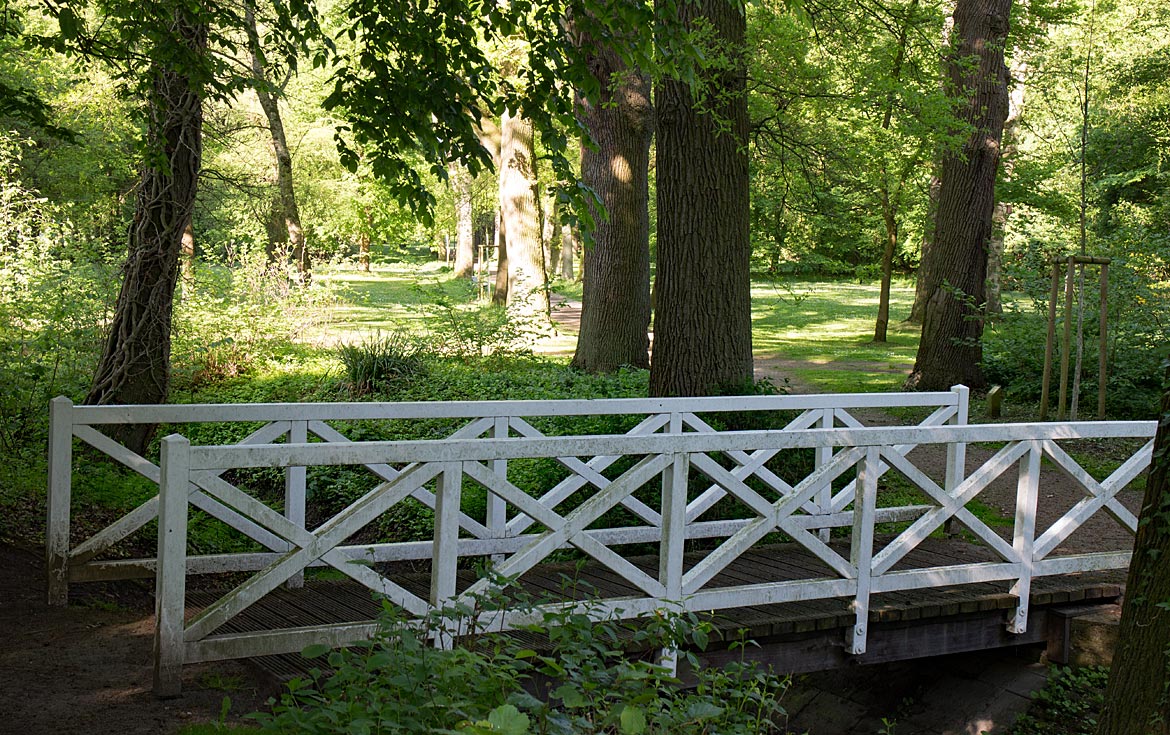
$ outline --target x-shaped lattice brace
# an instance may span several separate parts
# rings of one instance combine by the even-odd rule
[[[686,573],[683,578],[683,594],[694,594],[731,563],[773,530],[781,530],[805,547],[844,578],[851,579],[856,577],[856,568],[815,535],[798,524],[792,516],[826,483],[830,483],[858,462],[866,453],[865,448],[849,448],[837,453],[829,462],[816,470],[792,488],[791,492],[774,502],[766,500],[734,474],[705,454],[695,454],[690,457],[691,466],[702,472],[758,515],[746,524]]]
[[[1138,518],[1117,500],[1117,493],[1126,486],[1149,466],[1152,456],[1153,440],[1146,444],[1102,482],[1098,482],[1052,440],[1042,441],[1043,452],[1051,458],[1062,474],[1078,483],[1087,492],[1087,497],[1083,498],[1056,521],[1036,540],[1033,550],[1033,561],[1040,561],[1064,541],[1089,518],[1103,508],[1129,531],[1136,533]]]
[[[443,463],[412,464],[392,480],[380,484],[311,532],[293,523],[268,506],[207,472],[192,473],[194,478],[216,499],[235,508],[282,537],[295,547],[200,613],[187,627],[185,637],[188,642],[202,639],[306,567],[319,559],[415,615],[424,615],[428,609],[428,603],[367,566],[356,552],[346,553],[336,548],[369,523],[447,469]]]
[[[567,544],[575,546],[653,597],[662,597],[666,591],[664,585],[586,533],[586,529],[605,513],[619,505],[635,491],[660,473],[674,461],[672,455],[649,455],[638,461],[635,465],[565,516],[559,515],[540,500],[534,498],[477,462],[462,463],[465,473],[524,514],[545,526],[547,530],[536,536],[522,548],[494,565],[493,572],[504,577],[516,578],[530,570],[554,551]],[[486,577],[471,585],[462,595],[465,600],[487,591],[494,582]]]
[[[70,553],[70,564],[83,564],[139,530],[148,523],[158,517],[159,499],[157,494],[112,524],[72,549]],[[206,493],[203,481],[192,481],[189,487],[189,502],[195,507],[238,530],[270,550],[283,552],[288,547],[281,539]],[[157,465],[89,426],[76,426],[73,431],[75,436],[156,484],[160,483],[161,471]],[[265,425],[240,441],[239,445],[266,444],[288,433],[292,422],[278,421]],[[222,471],[203,475],[226,485],[219,477]]]

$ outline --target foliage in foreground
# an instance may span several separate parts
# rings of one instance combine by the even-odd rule
[[[1027,713],[1020,716],[1006,735],[1093,735],[1096,731],[1109,671],[1103,667],[1087,667],[1076,669],[1061,667],[1053,669],[1046,685],[1033,695],[1033,701]]]
[[[294,680],[270,713],[253,714],[265,733],[486,733],[570,735],[610,733],[628,735],[659,733],[779,733],[784,713],[780,700],[788,681],[753,665],[737,663],[721,668],[701,668],[693,654],[682,654],[694,668],[698,685],[685,689],[665,668],[649,660],[665,647],[706,646],[709,627],[692,614],[667,613],[635,623],[606,619],[596,623],[587,613],[562,610],[544,612],[540,623],[527,627],[522,636],[477,632],[452,649],[436,648],[429,637],[449,635],[454,620],[466,625],[494,606],[449,610],[427,617],[421,625],[407,622],[387,603],[375,638],[348,650],[327,652],[324,646],[306,649],[305,656],[324,656],[331,673],[314,670],[312,681]],[[629,650],[645,652],[639,657],[623,653]]]

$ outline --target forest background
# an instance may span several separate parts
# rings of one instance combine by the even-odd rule
[[[346,374],[338,359],[382,351],[465,358],[526,351],[526,334],[546,328],[550,290],[587,301],[574,366],[595,373],[648,365],[646,330],[654,288],[664,184],[678,180],[646,120],[635,131],[644,138],[645,220],[626,228],[646,242],[641,260],[607,263],[594,235],[620,230],[628,206],[594,185],[589,168],[600,117],[641,114],[627,100],[681,77],[717,127],[735,127],[721,94],[747,106],[740,148],[750,165],[750,209],[745,211],[751,270],[731,277],[772,288],[774,305],[797,305],[825,279],[870,284],[880,296],[873,341],[914,344],[925,300],[920,264],[935,238],[942,166],[972,129],[955,109],[966,91],[947,75],[955,7],[947,2],[826,2],[748,4],[742,57],[731,52],[713,24],[694,23],[684,41],[662,32],[647,49],[638,33],[623,41],[636,50],[611,60],[583,53],[567,61],[592,65],[572,86],[553,77],[560,38],[539,37],[539,5],[494,37],[448,35],[436,48],[483,47],[462,72],[494,70],[491,82],[429,92],[486,104],[476,115],[457,109],[449,121],[409,85],[384,86],[406,74],[409,43],[426,45],[428,5],[216,6],[202,103],[201,172],[185,232],[162,399],[200,400],[202,390],[276,373],[334,371],[351,391],[363,380]],[[1051,258],[1077,252],[1112,258],[1108,312],[1109,414],[1149,418],[1157,409],[1159,355],[1170,327],[1169,46],[1170,3],[1081,3],[1016,2],[1002,49],[1009,81],[987,262],[986,298],[964,318],[986,324],[976,384],[1001,384],[1018,400],[1038,398]],[[43,445],[47,399],[58,394],[101,401],[117,304],[148,170],[168,171],[149,124],[151,70],[167,60],[158,39],[126,40],[150,24],[117,4],[52,6],[8,1],[0,18],[0,354],[3,450],[14,455],[36,456]],[[437,258],[452,266],[419,274],[416,293],[394,299],[424,302],[430,337],[403,320],[415,341],[370,332],[323,336],[337,306],[360,296],[333,275]],[[604,277],[611,291],[647,291],[642,302],[592,331],[632,323],[634,346],[615,358],[589,350],[589,288]],[[1097,365],[1096,276],[1082,274],[1077,321],[1085,326],[1077,363]],[[888,313],[890,283],[901,279],[920,285],[910,313]],[[719,296],[695,280],[686,295],[694,312]],[[741,71],[744,93],[695,80]],[[614,25],[648,23],[645,6],[631,5],[615,15]],[[1096,393],[1095,371],[1085,369],[1072,394],[1089,402]],[[588,50],[594,28],[578,18],[576,48]],[[284,396],[295,400],[319,391],[301,387]],[[620,280],[644,270],[644,287]],[[120,35],[101,34],[120,16]],[[683,61],[661,59],[681,47]],[[539,94],[558,101],[530,105]]]

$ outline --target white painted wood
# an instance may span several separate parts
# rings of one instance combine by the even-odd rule
[[[726,411],[783,410],[801,410],[835,408],[871,408],[954,405],[955,395],[951,392],[864,394],[860,393],[770,396],[605,399],[502,401],[361,403],[288,403],[77,406],[75,423],[92,425],[103,424],[164,423],[172,424],[224,422],[362,420],[397,419],[466,418],[512,416],[647,414],[662,414],[674,411],[698,413]]]
[[[871,592],[875,593],[929,589],[944,586],[1004,581],[1018,578],[1020,571],[1020,564],[1005,562],[981,562],[953,566],[893,571],[872,578]]]
[[[687,455],[674,455],[670,465],[662,474],[662,516],[659,561],[659,582],[664,586],[664,600],[677,602],[682,600],[683,594],[682,584],[687,520],[687,501],[689,464]]]
[[[185,438],[174,433],[161,441],[161,461],[165,469],[160,480],[160,495],[158,529],[158,572],[156,577],[153,691],[158,697],[177,697],[181,691],[181,674],[184,661],[184,632],[188,506],[189,462],[190,442]]]
[[[1028,619],[1031,584],[1033,573],[1033,548],[1035,532],[1041,459],[1043,455],[1042,443],[1038,442],[1027,442],[1028,454],[1020,464],[1017,486],[1016,510],[1013,537],[1013,547],[1020,562],[1020,574],[1009,592],[1017,598],[1017,604],[1008,623],[1008,631],[1017,634],[1026,632]]]
[[[69,576],[73,421],[72,417],[73,403],[66,397],[58,397],[51,400],[49,433],[46,541],[46,562],[48,605],[62,607],[67,606]]]
[[[832,486],[828,483],[815,495],[816,510],[817,514],[830,514],[832,510]],[[833,447],[825,446],[814,449],[814,467],[820,467],[826,464],[833,455]],[[823,409],[818,424],[821,429],[831,429],[835,426],[834,409]],[[830,528],[824,528],[819,531],[819,537],[822,542],[828,543],[830,536]]]
[[[1131,550],[1123,552],[1100,552],[1047,558],[1033,563],[1033,576],[1049,576],[1081,572],[1099,571],[1110,569],[1124,569],[1128,567],[1132,556]]]
[[[933,488],[941,494],[934,499],[940,502],[940,507],[926,513],[911,525],[874,557],[873,574],[883,574],[926,538],[948,518],[955,515],[968,502],[1010,467],[1029,450],[1025,442],[1013,442],[1004,446],[982,466],[963,481],[951,495]],[[948,431],[947,427],[937,427],[935,431],[943,432]]]
[[[1066,477],[1081,485],[1089,495],[1081,500],[1049,527],[1037,541],[1034,549],[1035,559],[1043,559],[1065,540],[1087,520],[1103,508],[1131,532],[1136,533],[1138,518],[1117,500],[1116,494],[1148,467],[1152,453],[1152,443],[1148,445],[1151,451],[1140,450],[1100,484],[1060,447],[1050,440],[1041,444],[1045,454],[1052,459],[1059,471]]]
[[[966,444],[961,442],[955,442],[947,444],[947,452],[945,486],[948,493],[952,493],[962,480],[966,471]],[[956,412],[952,422],[956,425],[967,425],[969,418],[969,389],[962,385],[956,385],[950,389],[956,393]]]
[[[303,466],[290,466],[285,469],[285,516],[293,525],[305,527],[306,510],[307,468]],[[308,443],[308,421],[292,421],[287,435],[289,443]],[[290,589],[297,589],[303,587],[305,575],[301,572],[291,576],[285,585]],[[289,544],[286,549],[290,550],[294,547]]]
[[[857,490],[850,550],[850,562],[855,574],[856,589],[851,607],[855,615],[855,622],[847,638],[850,654],[859,655],[866,651],[871,586],[875,515],[878,475],[881,462],[879,447],[867,447],[864,457],[858,465]]]
[[[554,508],[572,493],[588,484],[588,480],[579,475],[571,475],[541,496],[540,502],[550,508]],[[652,434],[665,426],[669,423],[669,415],[655,415],[648,417],[628,432],[624,436],[639,436]],[[506,534],[510,536],[520,534],[532,524],[533,519],[521,514],[509,521]],[[595,456],[585,464],[592,470],[601,472],[621,458],[620,454],[606,456]]]
[[[506,504],[497,495],[489,494],[487,500],[486,515],[485,522],[493,538],[502,538],[508,535],[507,514]],[[507,438],[510,433],[511,417],[495,417],[493,424],[493,438]],[[499,477],[507,479],[507,460],[494,460],[492,464],[492,471]]]
[[[608,486],[609,480],[577,457],[566,456],[554,458],[561,464],[600,490]],[[634,497],[626,497],[621,504],[644,521],[651,524],[656,525],[661,523],[661,518],[659,513]],[[545,435],[537,430],[523,419],[513,418],[510,423],[517,433],[524,437],[545,437]]]

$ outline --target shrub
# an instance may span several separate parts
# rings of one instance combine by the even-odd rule
[[[367,338],[356,344],[343,345],[338,350],[338,355],[345,369],[351,393],[356,396],[370,393],[377,387],[390,387],[424,372],[424,363],[419,346],[400,331],[384,336],[380,334]]]
[[[1104,693],[1108,678],[1108,669],[1104,667],[1087,667],[1076,669],[1060,667],[1054,668],[1046,685],[1033,695],[1033,701],[1027,713],[1019,717],[1008,732],[1008,735],[1092,735],[1096,732],[1098,718],[1104,703]]]
[[[696,687],[687,690],[663,667],[647,659],[664,647],[705,646],[710,630],[692,614],[669,612],[633,623],[607,619],[596,622],[583,612],[563,610],[544,613],[542,622],[524,629],[524,637],[474,631],[455,648],[436,648],[430,639],[470,625],[480,615],[499,608],[499,599],[482,598],[473,605],[428,616],[420,624],[407,622],[387,603],[375,638],[346,650],[328,652],[324,645],[306,648],[305,656],[324,657],[330,672],[314,670],[311,681],[294,680],[270,714],[253,714],[265,733],[499,733],[524,734],[759,733],[780,732],[778,720],[785,714],[780,703],[787,681],[754,665],[738,663],[719,669],[700,667],[693,654],[681,654],[695,668]]]

